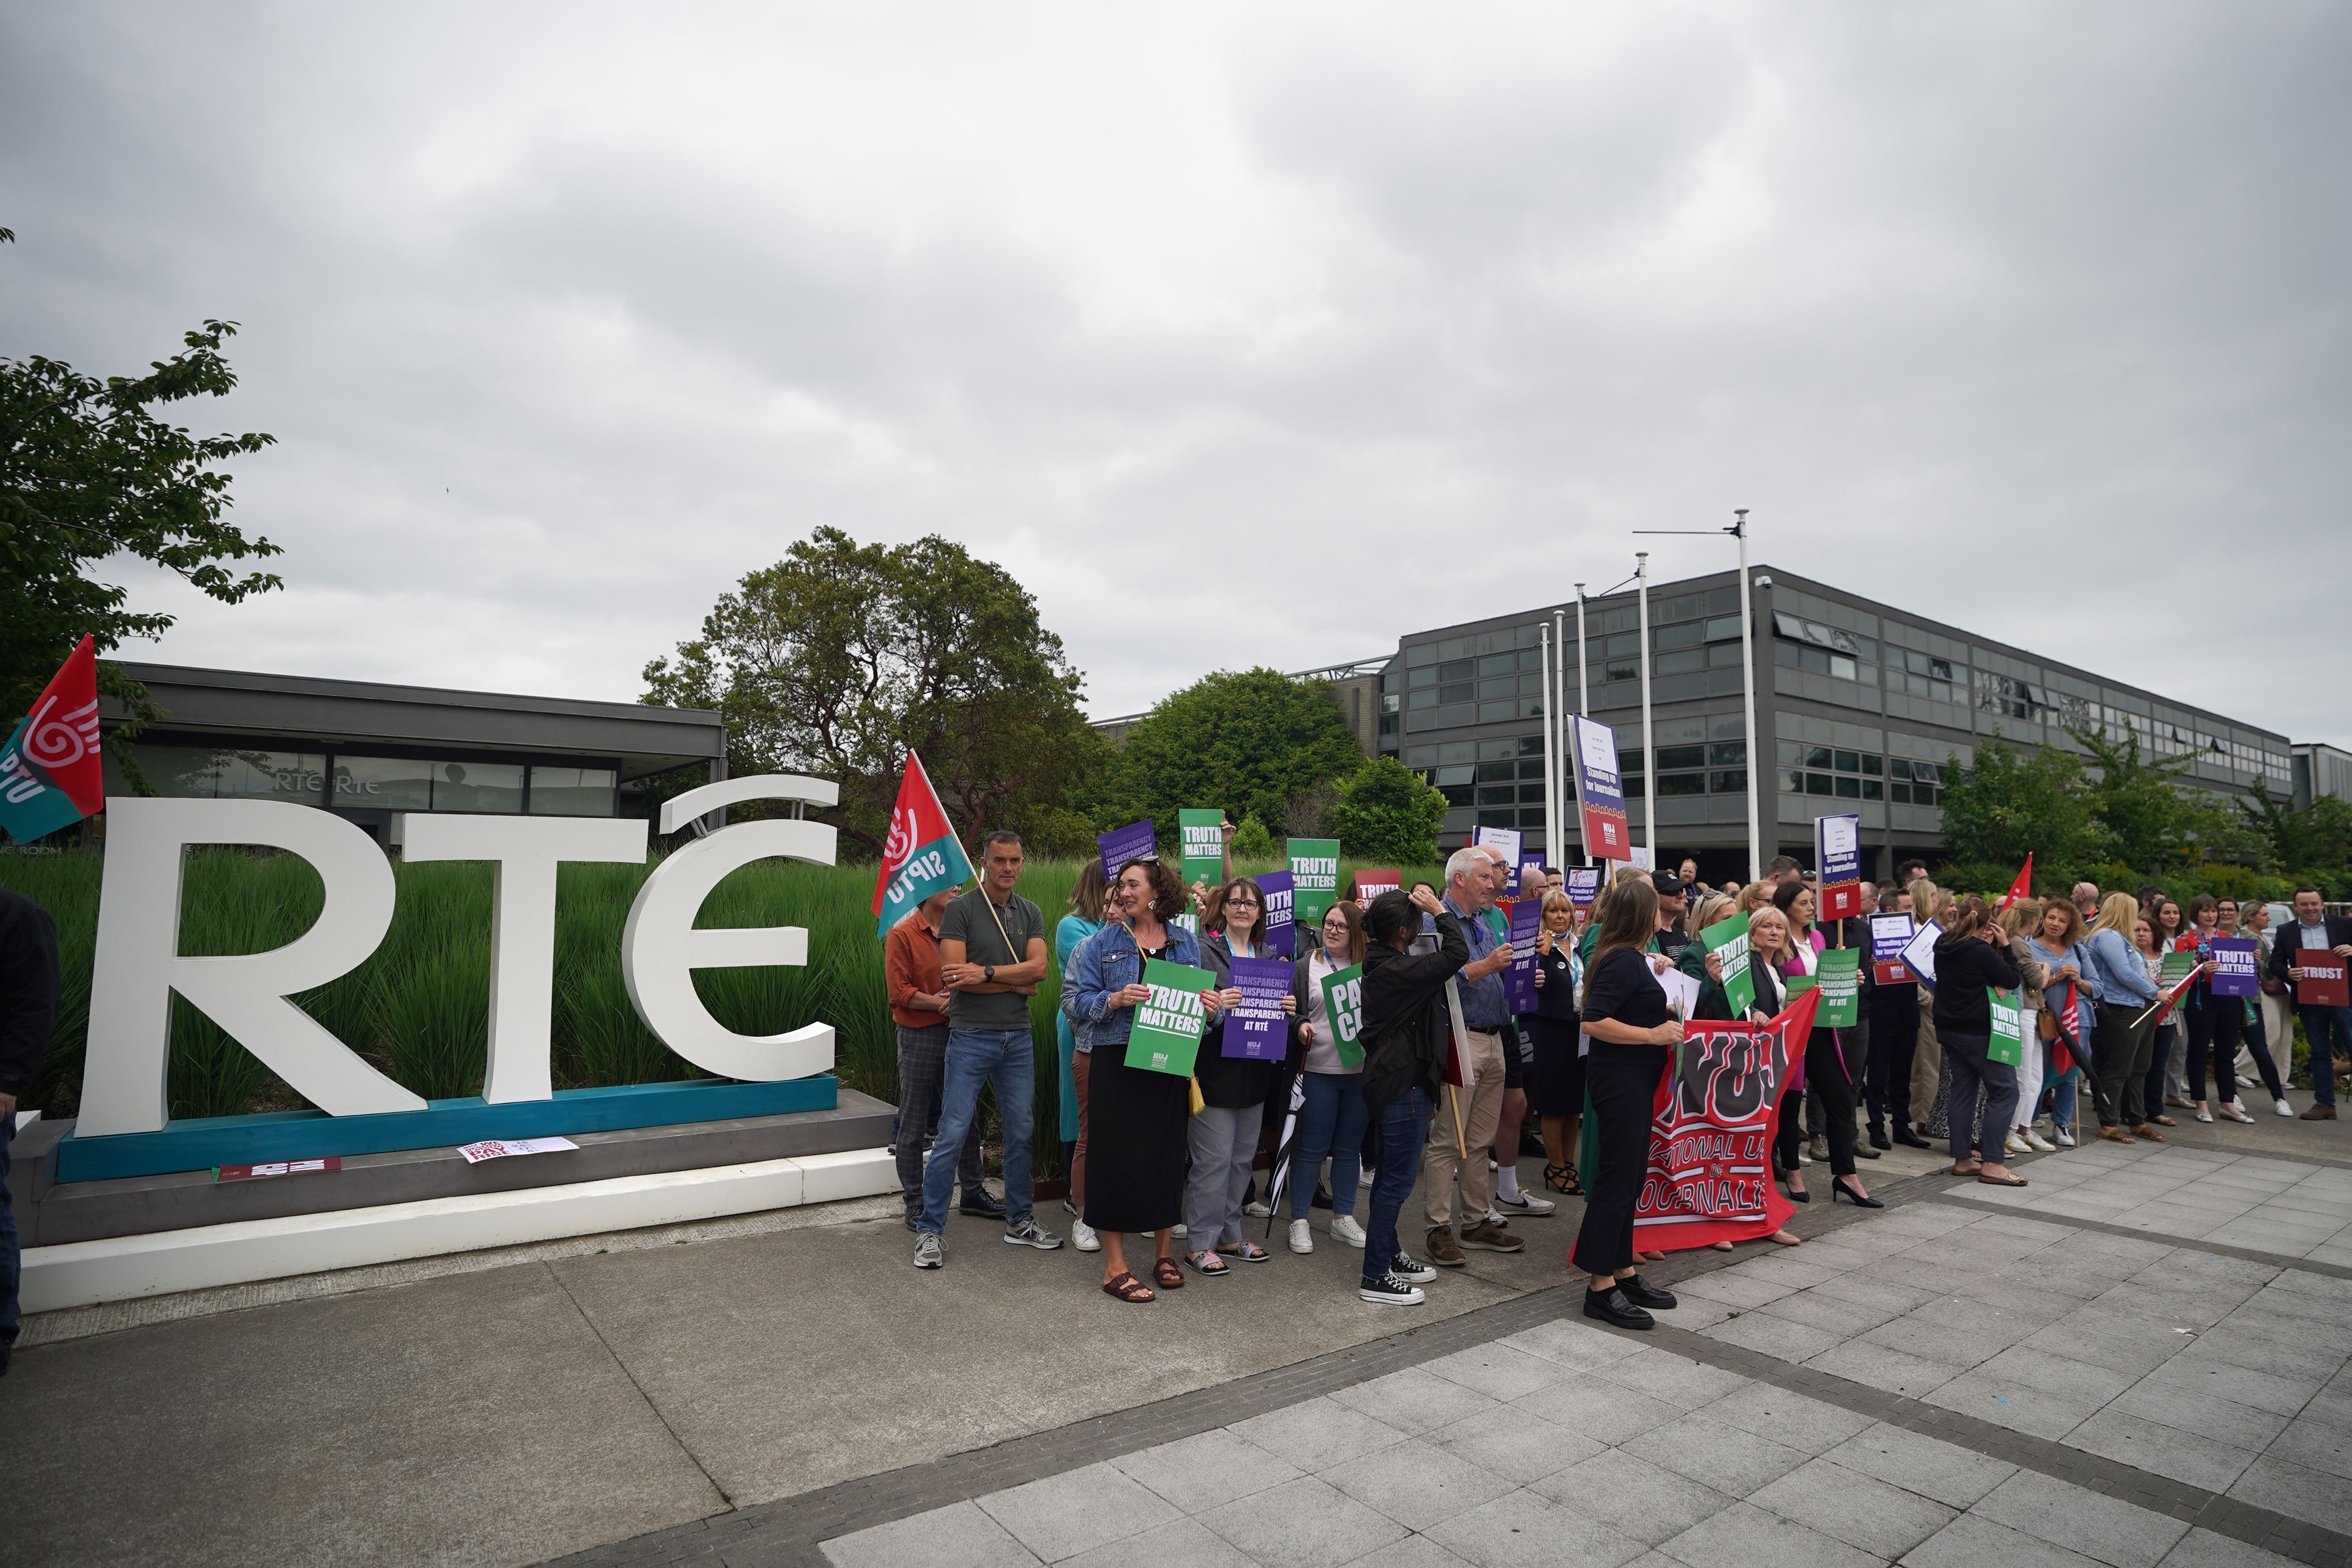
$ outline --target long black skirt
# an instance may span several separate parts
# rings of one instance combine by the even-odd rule
[[[1125,1060],[1127,1042],[1105,1043],[1092,1052],[1088,1090],[1088,1146],[1084,1220],[1096,1230],[1115,1233],[1153,1232],[1181,1223],[1187,1160],[1190,1085],[1188,1078],[1129,1067]]]
[[[1584,1061],[1578,1054],[1580,1030],[1574,1020],[1556,1019],[1529,1015],[1519,1020],[1532,1040],[1536,1110],[1539,1116],[1573,1117],[1582,1113],[1585,1084]]]

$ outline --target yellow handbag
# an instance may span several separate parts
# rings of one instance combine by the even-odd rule
[[[1197,1115],[1205,1109],[1205,1102],[1196,1075],[1188,1079],[1189,1089],[1189,1114]]]

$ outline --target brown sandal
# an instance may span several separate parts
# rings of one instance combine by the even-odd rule
[[[1154,1283],[1162,1289],[1174,1289],[1182,1288],[1185,1283],[1181,1271],[1171,1258],[1160,1258],[1155,1262],[1153,1273]]]
[[[1157,1299],[1154,1291],[1140,1281],[1131,1272],[1122,1271],[1103,1282],[1101,1288],[1105,1292],[1124,1302],[1141,1304],[1152,1301]]]
[[[2098,1137],[2103,1140],[2128,1145],[2137,1142],[2136,1139],[2118,1126],[2101,1128]]]

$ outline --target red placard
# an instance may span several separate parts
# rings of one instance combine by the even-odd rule
[[[307,1159],[220,1166],[215,1168],[215,1181],[222,1182],[337,1171],[341,1168],[340,1157],[328,1156]]]
[[[1819,889],[1817,919],[1833,920],[1857,917],[1864,911],[1859,880],[1825,885]]]
[[[1915,983],[1917,977],[1899,960],[1874,962],[1873,967],[1874,984],[1883,985]]]
[[[1381,893],[1399,889],[1402,886],[1402,872],[1396,869],[1366,868],[1354,873],[1349,891],[1349,900],[1363,906]]]
[[[2331,950],[2315,953],[2300,952],[2295,955],[2296,1001],[2299,1005],[2352,1006],[2352,978],[2347,977],[2347,959]]]

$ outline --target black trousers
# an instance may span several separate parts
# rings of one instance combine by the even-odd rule
[[[1875,1132],[1889,1121],[1898,1130],[1907,1125],[1911,1077],[1919,1022],[1919,986],[1914,983],[1874,987],[1871,994],[1871,1016],[1865,1082],[1870,1127]]]
[[[2189,1036],[2186,1068],[2190,1100],[2206,1100],[2207,1062],[2210,1060],[2220,1102],[2227,1103],[2238,1098],[2233,1060],[2243,1032],[2244,999],[2191,992],[2198,1004],[2188,1012],[2186,1021]]]
[[[1646,1172],[1656,1089],[1669,1060],[1668,1047],[1606,1045],[1595,1040],[1585,1060],[1585,1087],[1591,1105],[1597,1148],[1596,1173],[1585,1200],[1584,1215],[1572,1255],[1573,1268],[1588,1276],[1608,1276],[1633,1267],[1634,1215]]]
[[[1812,1031],[1805,1054],[1806,1096],[1818,1096],[1823,1107],[1832,1176],[1855,1174],[1854,1137],[1854,1092],[1843,1064],[1832,1030],[1819,1027]],[[1800,1091],[1790,1091],[1783,1100],[1776,1132],[1777,1161],[1782,1172],[1796,1169],[1801,1133],[1795,1116]]]

